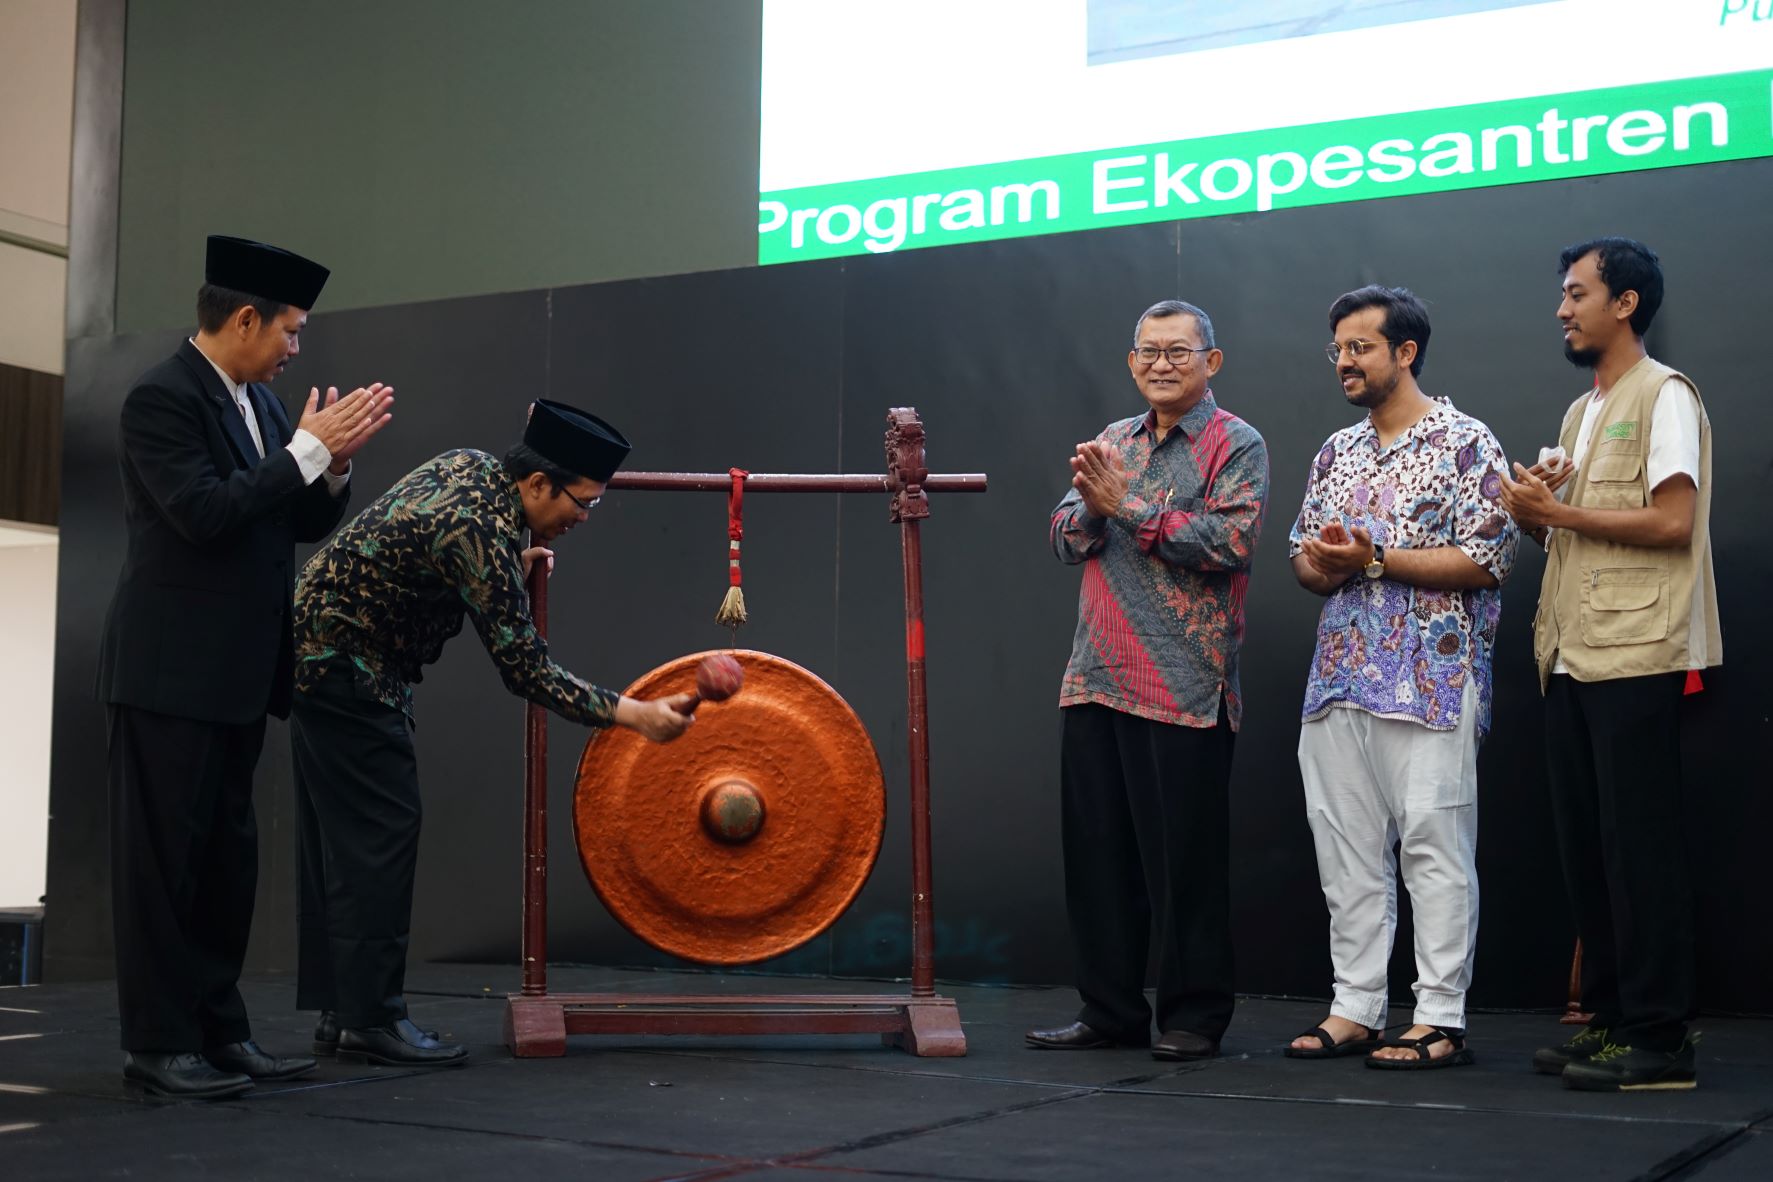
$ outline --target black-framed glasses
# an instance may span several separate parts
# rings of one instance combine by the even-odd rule
[[[600,494],[587,500],[582,500],[573,494],[563,486],[557,486],[557,491],[564,495],[583,512],[587,513],[598,505],[602,498]]]
[[[1163,348],[1148,346],[1135,347],[1133,354],[1142,365],[1149,366],[1156,362],[1160,356],[1165,358],[1174,366],[1181,368],[1190,364],[1193,354],[1211,352],[1212,348],[1194,348],[1176,345]]]
[[[1344,350],[1357,361],[1369,352],[1382,346],[1395,347],[1396,342],[1388,340],[1370,341],[1357,338],[1342,344],[1332,342],[1326,345],[1324,351],[1327,358],[1332,365],[1338,365]]]

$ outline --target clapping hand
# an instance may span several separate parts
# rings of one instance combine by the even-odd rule
[[[1542,449],[1539,461],[1527,470],[1543,481],[1549,490],[1555,494],[1572,478],[1575,472],[1575,466],[1565,455],[1561,446],[1554,449]]]
[[[297,427],[314,435],[332,456],[329,468],[335,475],[343,475],[353,455],[375,434],[391,420],[390,408],[394,397],[394,388],[378,382],[366,387],[361,387],[341,397],[336,387],[328,387],[323,401],[318,387],[312,387]]]
[[[1092,441],[1078,444],[1070,463],[1073,472],[1072,485],[1079,493],[1090,512],[1100,517],[1112,517],[1118,512],[1126,497],[1130,479],[1117,451],[1099,442]]]
[[[1305,538],[1302,544],[1302,551],[1313,568],[1327,579],[1340,583],[1361,571],[1373,560],[1375,552],[1369,531],[1360,526],[1346,527],[1340,520],[1325,524],[1317,539]]]
[[[1555,496],[1555,489],[1567,480],[1571,465],[1564,465],[1564,475],[1557,485],[1552,484],[1533,470],[1529,470],[1517,462],[1513,466],[1519,481],[1511,480],[1505,473],[1501,478],[1501,498],[1503,506],[1521,529],[1535,533],[1542,528],[1553,525],[1552,518],[1562,506]]]

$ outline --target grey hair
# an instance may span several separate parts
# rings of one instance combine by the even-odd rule
[[[1166,299],[1154,304],[1141,315],[1135,326],[1133,346],[1137,348],[1139,334],[1146,320],[1153,318],[1165,318],[1176,315],[1187,315],[1193,318],[1200,330],[1203,346],[1207,349],[1217,348],[1213,324],[1207,313],[1196,305],[1178,299]]]

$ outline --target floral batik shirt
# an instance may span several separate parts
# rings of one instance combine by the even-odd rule
[[[1302,709],[1306,722],[1321,717],[1333,706],[1346,706],[1447,731],[1458,727],[1466,684],[1475,678],[1479,737],[1488,733],[1491,715],[1491,673],[1503,584],[1514,562],[1519,531],[1499,501],[1506,458],[1486,425],[1456,410],[1448,400],[1438,399],[1431,411],[1383,449],[1370,418],[1331,435],[1313,462],[1301,511],[1290,535],[1290,557],[1332,521],[1367,529],[1374,541],[1390,551],[1455,546],[1497,579],[1498,588],[1445,592],[1357,574],[1325,600]]]
[[[1092,514],[1073,488],[1051,514],[1050,535],[1054,552],[1064,563],[1084,565],[1072,654],[1062,680],[1060,706],[1095,704],[1165,723],[1202,728],[1216,726],[1222,697],[1231,729],[1241,726],[1238,656],[1244,632],[1244,593],[1265,510],[1269,473],[1266,444],[1252,426],[1219,408],[1210,392],[1159,442],[1153,413],[1112,423],[1097,438],[1117,451],[1130,477],[1127,497],[1111,519]]]
[[[595,726],[611,724],[620,694],[585,683],[552,661],[531,619],[521,560],[524,516],[517,484],[497,458],[477,450],[448,451],[408,474],[337,533],[306,564],[295,591],[296,685],[311,690],[329,663],[348,660],[373,698],[412,716],[412,686],[469,618],[510,691],[574,721]]]

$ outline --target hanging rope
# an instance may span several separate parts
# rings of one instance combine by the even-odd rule
[[[742,509],[744,482],[749,475],[746,470],[734,467],[728,470],[732,480],[728,506],[729,570],[729,586],[714,619],[719,624],[733,630],[736,647],[736,628],[748,620],[741,584],[741,541],[743,536]]]

